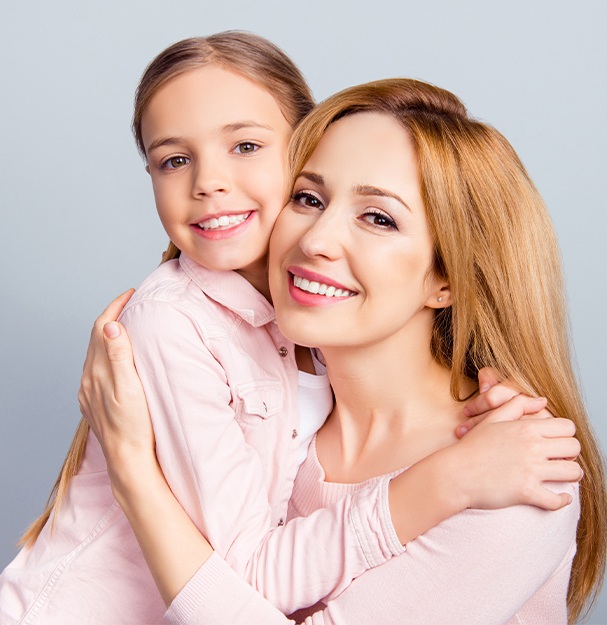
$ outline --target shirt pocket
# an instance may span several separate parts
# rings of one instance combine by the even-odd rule
[[[269,419],[281,412],[283,408],[284,394],[281,381],[256,381],[249,383],[241,384],[236,387],[237,404],[236,417],[237,421],[248,423],[252,425],[258,424],[260,419],[265,420]]]
[[[264,465],[269,466],[276,452],[276,446],[281,423],[279,415],[284,411],[284,390],[280,381],[270,380],[263,380],[236,386],[236,420],[242,431],[247,444],[256,450]]]

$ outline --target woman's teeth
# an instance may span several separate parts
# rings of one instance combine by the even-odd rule
[[[200,229],[207,230],[211,230],[219,228],[231,227],[245,221],[251,212],[243,214],[235,215],[224,215],[218,218],[212,218],[204,221],[197,224]]]
[[[309,293],[323,295],[327,297],[349,297],[355,295],[355,293],[344,289],[337,289],[333,286],[315,281],[309,281],[308,279],[293,275],[293,283],[298,288]]]

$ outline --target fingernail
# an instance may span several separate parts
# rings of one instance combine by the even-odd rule
[[[479,389],[480,393],[483,393],[488,391],[491,387],[491,385],[487,383],[484,383],[480,385]]]
[[[462,425],[457,428],[457,432],[458,436],[464,436],[467,432],[468,430],[467,426],[463,425]]]
[[[104,325],[103,331],[106,337],[110,339],[114,339],[120,335],[120,328],[118,324],[114,322],[109,322]]]

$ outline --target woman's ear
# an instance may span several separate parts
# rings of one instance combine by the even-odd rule
[[[426,302],[426,307],[437,309],[446,308],[452,304],[451,296],[451,292],[447,283],[443,282],[442,284],[439,284],[437,289],[433,290]]]

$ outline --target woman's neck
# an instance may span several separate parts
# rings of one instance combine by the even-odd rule
[[[455,442],[454,428],[463,420],[462,404],[453,399],[450,392],[450,372],[435,361],[429,349],[430,337],[429,332],[410,332],[378,344],[353,348],[323,348],[327,369],[335,395],[335,408],[318,436],[317,449],[329,481],[357,482],[410,465],[441,447]]]

